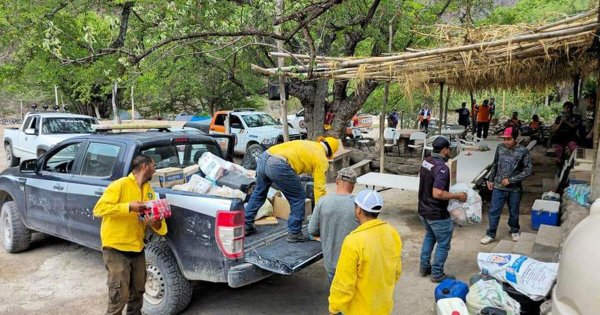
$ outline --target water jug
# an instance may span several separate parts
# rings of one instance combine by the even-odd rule
[[[441,299],[450,298],[456,297],[461,299],[464,301],[469,290],[467,284],[461,281],[452,279],[445,279],[436,287],[435,292],[435,298],[436,302]]]
[[[466,306],[464,301],[459,298],[445,298],[440,300],[436,302],[437,310],[437,315],[469,315],[468,310]]]
[[[480,280],[485,280],[496,279],[489,275],[489,271],[486,268],[482,269],[482,270],[480,274],[477,274],[471,277],[469,281],[469,286],[471,286],[476,282]]]

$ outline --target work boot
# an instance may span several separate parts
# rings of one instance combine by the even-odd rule
[[[419,271],[419,275],[422,277],[426,277],[430,275],[431,275],[432,271],[431,273],[431,268],[427,269],[421,269],[420,267]]]
[[[305,242],[310,240],[309,237],[305,236],[302,232],[297,233],[293,233],[289,232],[288,233],[286,237],[286,241],[291,243],[300,242]]]
[[[248,236],[256,233],[257,231],[254,225],[245,225],[244,232],[245,230],[245,236]]]
[[[446,279],[450,279],[454,280],[455,278],[454,276],[445,274],[443,273],[441,276],[437,277],[431,277],[431,281],[435,283],[439,283]]]

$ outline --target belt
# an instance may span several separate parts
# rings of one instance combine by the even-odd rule
[[[280,155],[272,154],[267,151],[267,155],[268,153],[269,157],[273,157],[281,160],[287,162],[287,158],[284,158],[286,157]]]

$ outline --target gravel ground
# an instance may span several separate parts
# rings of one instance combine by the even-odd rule
[[[0,314],[103,314],[107,300],[106,275],[102,261],[101,253],[55,238],[36,235],[36,240],[31,249],[19,254],[9,254],[0,248],[0,287],[3,293],[0,297]],[[261,282],[238,289],[233,289],[224,284],[200,283],[195,289],[192,302],[183,314],[327,314],[328,282],[321,261],[292,276],[273,276]],[[433,291],[435,287],[429,280],[418,276],[418,265],[420,246],[424,232],[416,211],[417,193],[389,190],[383,193],[385,206],[382,218],[397,228],[403,240],[403,273],[396,288],[394,314],[430,314],[434,313]],[[456,228],[452,242],[452,249],[446,265],[446,272],[464,281],[477,272],[476,253],[487,248],[478,243],[487,226],[487,217],[482,224]],[[502,217],[498,238],[509,239],[506,217]],[[527,211],[533,201],[533,194],[527,194],[522,203],[522,213]],[[520,220],[523,232],[529,232],[530,215],[522,215]],[[532,186],[538,184],[543,166],[536,165],[536,179],[530,180]],[[6,167],[3,149],[0,153],[0,171]],[[331,192],[336,188],[329,183],[327,190]],[[356,191],[363,188],[359,186]]]

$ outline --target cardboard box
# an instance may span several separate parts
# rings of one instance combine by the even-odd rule
[[[159,169],[155,171],[155,174],[158,178],[161,187],[165,188],[169,188],[179,184],[183,184],[185,180],[184,177],[183,170],[179,168],[171,167]]]
[[[198,164],[193,164],[195,165],[188,166],[184,168],[183,169],[184,178],[186,183],[190,180],[191,176],[199,172],[200,170],[200,168]]]
[[[150,186],[154,188],[159,187],[161,187],[158,175],[155,173],[149,183],[150,183]]]
[[[455,159],[451,159],[446,163],[449,168],[450,176],[450,186],[452,186],[456,184],[457,170],[457,160]]]
[[[291,211],[291,208],[289,203],[286,199],[282,197],[280,193],[275,195],[273,199],[273,216],[278,218],[287,220]],[[307,198],[305,201],[305,212],[304,217],[305,219],[312,214],[312,204],[311,200]]]
[[[255,221],[254,224],[257,225],[277,225],[278,223],[277,218],[274,216],[268,216]]]

